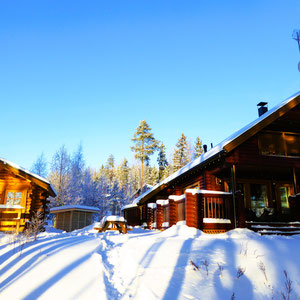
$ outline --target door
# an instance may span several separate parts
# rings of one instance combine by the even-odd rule
[[[290,184],[277,184],[277,192],[276,190],[277,198],[277,203],[279,204],[280,210],[282,214],[289,214],[290,212],[288,198],[292,193],[293,195],[293,186]]]

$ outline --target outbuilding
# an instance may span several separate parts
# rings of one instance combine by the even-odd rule
[[[50,209],[50,213],[55,215],[54,227],[68,232],[85,227],[93,223],[93,213],[99,213],[99,208],[95,207],[79,205],[65,205],[63,206],[57,207]]]

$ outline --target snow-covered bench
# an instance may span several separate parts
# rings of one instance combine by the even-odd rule
[[[104,232],[107,230],[117,230],[121,233],[127,233],[127,223],[124,217],[116,216],[106,216],[104,217],[103,217],[99,225],[94,227],[95,230],[98,230],[98,232]]]

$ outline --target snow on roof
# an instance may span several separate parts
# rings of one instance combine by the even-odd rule
[[[100,211],[100,209],[96,207],[80,205],[65,205],[63,206],[55,207],[50,209],[50,212],[53,213],[60,211],[75,210],[82,210],[86,211],[95,212],[95,213]]]
[[[121,208],[121,210],[123,210],[131,208],[137,207],[137,203],[134,201],[130,204],[126,205]]]
[[[49,185],[55,194],[57,194],[55,190],[51,184],[48,180],[34,173],[33,173],[26,169],[6,159],[2,158],[0,158],[0,161],[4,164],[6,164],[16,169],[20,170],[33,177]]]
[[[9,165],[14,168],[22,171],[33,177],[34,177],[48,184],[50,184],[50,182],[44,178],[38,175],[33,173],[22,167],[14,163],[3,158],[0,158],[0,162],[1,161],[5,164]]]
[[[239,137],[254,126],[261,122],[272,114],[277,111],[281,108],[300,95],[300,91],[290,97],[280,103],[250,123],[234,133],[217,145],[201,155],[201,156],[194,160],[189,163],[157,184],[152,188],[143,193],[132,202],[131,207],[137,206],[140,200],[161,186],[165,185],[179,176],[183,174],[197,166],[202,164],[209,159],[219,154],[224,151],[224,147]],[[126,209],[124,206],[122,210]]]

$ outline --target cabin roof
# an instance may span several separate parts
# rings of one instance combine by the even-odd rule
[[[280,103],[259,117],[255,120],[234,133],[217,145],[201,155],[201,156],[186,165],[160,182],[152,188],[144,193],[138,197],[130,204],[123,207],[122,210],[134,207],[146,201],[163,189],[170,185],[176,179],[177,179],[191,170],[195,168],[205,164],[223,153],[230,152],[245,141],[267,126],[290,110],[296,106],[300,103],[300,91],[295,94]]]
[[[63,206],[55,207],[50,209],[50,213],[54,213],[54,214],[59,212],[70,211],[85,211],[93,213],[96,213],[100,211],[100,209],[96,207],[80,205],[65,205]]]
[[[3,158],[0,158],[0,163],[4,168],[13,173],[17,176],[22,177],[26,179],[28,179],[44,189],[48,191],[50,196],[54,197],[56,196],[56,192],[54,188],[51,185],[49,181],[42,177],[29,171],[26,169],[18,165]]]

